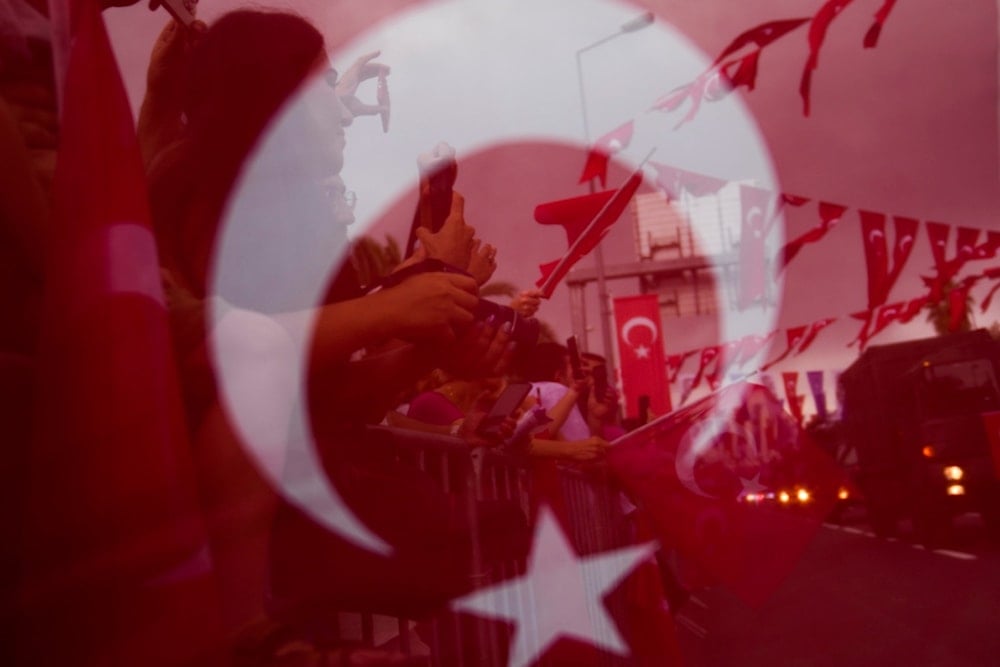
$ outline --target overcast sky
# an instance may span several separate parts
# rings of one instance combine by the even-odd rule
[[[585,193],[577,180],[586,153],[575,62],[576,50],[616,31],[622,23],[650,7],[658,17],[653,27],[615,39],[582,56],[591,132],[594,137],[634,119],[636,133],[609,185],[620,183],[630,166],[655,147],[655,160],[728,179],[748,179],[764,187],[852,206],[842,223],[821,243],[806,248],[789,268],[781,302],[774,309],[680,322],[667,318],[665,340],[668,354],[723,341],[739,332],[796,326],[826,317],[840,318],[807,352],[775,370],[836,370],[848,365],[857,352],[846,347],[858,328],[848,315],[865,307],[867,283],[856,208],[996,230],[998,209],[997,15],[996,0],[964,0],[960,10],[938,0],[910,0],[896,4],[876,49],[862,49],[862,38],[882,0],[855,0],[831,26],[813,80],[813,115],[804,118],[797,85],[809,51],[804,27],[767,47],[761,55],[756,90],[706,105],[692,122],[674,130],[680,116],[646,112],[657,97],[690,80],[738,33],[762,22],[812,15],[823,0],[759,0],[750,4],[719,0],[662,0],[642,4],[591,0],[483,0],[351,2],[284,2],[314,21],[325,34],[333,63],[342,71],[359,54],[381,48],[381,61],[391,66],[392,121],[386,135],[375,118],[360,118],[348,130],[344,181],[358,195],[356,230],[404,237],[413,203],[417,155],[443,140],[455,145],[460,162],[459,188],[467,195],[467,219],[500,249],[498,278],[526,287],[537,279],[539,263],[558,258],[566,246],[560,231],[535,225],[530,214],[536,203]],[[106,13],[134,106],[141,100],[149,48],[166,15],[137,6]],[[920,295],[919,273],[930,267],[928,244],[923,234],[889,302]],[[627,219],[605,241],[608,263],[635,260],[635,245]],[[539,315],[569,335],[568,296],[561,288]],[[892,325],[875,343],[927,335],[922,317],[910,325]],[[788,216],[787,234],[794,236],[818,222],[813,205]],[[198,9],[207,20],[240,3],[203,0]],[[613,294],[624,296],[637,291],[633,280],[610,284]],[[982,326],[1000,318],[995,310],[975,317]],[[373,83],[359,93],[364,101],[374,101]],[[596,327],[587,341],[592,349],[601,346]],[[589,322],[596,323],[596,307],[591,300]]]

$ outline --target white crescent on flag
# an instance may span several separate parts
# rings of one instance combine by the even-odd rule
[[[632,318],[625,322],[621,330],[621,338],[631,347],[635,347],[630,338],[630,334],[634,329],[639,328],[649,329],[651,336],[651,342],[655,342],[658,338],[657,327],[655,323],[649,318],[641,316],[637,316]]]

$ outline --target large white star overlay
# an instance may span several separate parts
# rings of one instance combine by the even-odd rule
[[[751,479],[740,477],[739,479],[742,489],[738,497],[739,499],[743,499],[750,495],[763,493],[769,490],[768,487],[760,483],[760,472],[759,472]]]
[[[650,348],[644,345],[640,345],[634,348],[637,358],[644,359],[648,359],[650,355]]]
[[[567,540],[550,509],[544,507],[539,510],[532,549],[524,575],[469,594],[453,601],[451,605],[453,609],[514,623],[513,640],[508,663],[511,667],[525,667],[541,657],[560,636],[575,638],[625,656],[629,655],[628,648],[605,609],[602,598],[619,584],[631,570],[651,556],[656,549],[653,543],[632,546],[580,558]]]

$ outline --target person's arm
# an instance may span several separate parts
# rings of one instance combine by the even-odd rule
[[[579,397],[579,393],[575,387],[568,387],[566,391],[560,399],[555,405],[548,409],[546,413],[552,421],[546,425],[547,431],[552,434],[557,434],[557,439],[564,439],[559,435],[562,428],[566,422],[577,403]]]
[[[298,340],[310,346],[310,365],[316,368],[338,366],[349,360],[354,352],[374,344],[397,338],[412,341],[438,341],[453,342],[458,338],[454,330],[469,326],[473,320],[472,312],[478,302],[474,279],[457,274],[427,273],[412,276],[398,285],[358,298],[326,305],[317,309],[277,314],[272,317],[286,329],[293,340]]]
[[[584,440],[572,441],[551,440],[535,438],[531,440],[528,450],[529,455],[533,457],[567,460],[578,462],[591,462],[603,458],[608,447],[608,443],[602,438],[593,436]]]
[[[393,407],[394,398],[401,392],[411,387],[418,379],[437,367],[468,377],[501,374],[509,362],[511,354],[509,330],[492,328],[477,323],[464,329],[458,336],[445,341],[429,341],[417,344],[406,344],[381,354],[367,356],[359,360],[337,364],[311,364],[311,392],[322,399],[322,405],[314,404],[314,408],[336,422],[361,419],[370,422],[380,421],[383,414]]]

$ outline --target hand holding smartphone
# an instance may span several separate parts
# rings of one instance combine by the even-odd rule
[[[420,190],[419,199],[412,224],[406,251],[407,256],[412,254],[416,241],[416,229],[423,227],[434,233],[439,232],[451,210],[453,189],[457,176],[457,165],[454,148],[442,141],[431,152],[422,154],[418,157],[418,167],[420,174]]]
[[[531,383],[510,383],[503,391],[493,405],[488,414],[484,417],[477,430],[477,434],[488,439],[496,439],[501,437],[500,428],[505,419],[513,415],[520,406],[530,391]]]
[[[194,10],[197,4],[197,0],[159,0],[164,9],[180,24],[187,28],[191,28],[193,23],[197,20],[195,16]]]

